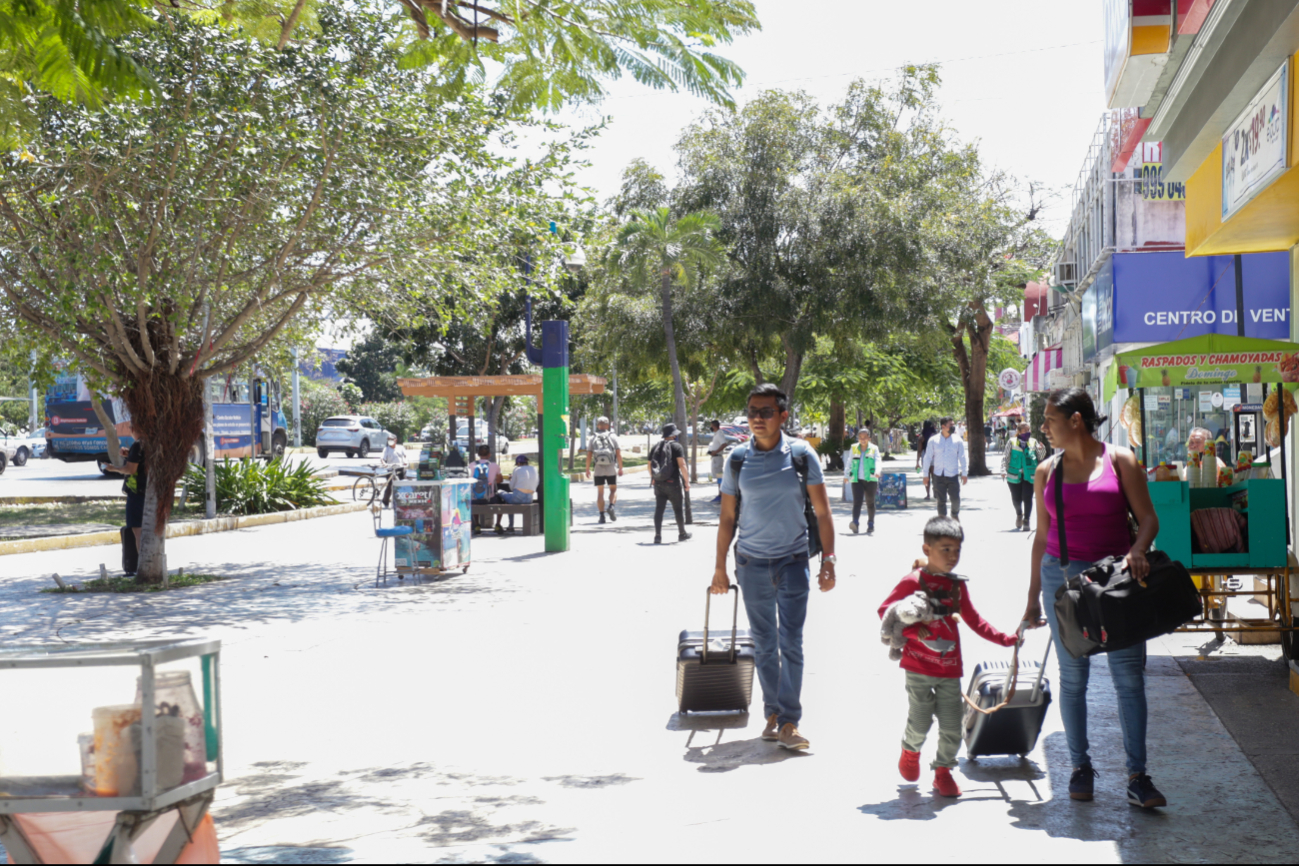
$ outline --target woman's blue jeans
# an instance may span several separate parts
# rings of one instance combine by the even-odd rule
[[[1074,659],[1061,642],[1054,604],[1056,593],[1067,579],[1091,567],[1094,563],[1071,560],[1067,567],[1062,567],[1057,557],[1045,554],[1042,561],[1041,572],[1043,603],[1055,643],[1060,671],[1060,709],[1072,764],[1076,768],[1091,765],[1087,729],[1087,691],[1090,669],[1090,657]],[[1118,702],[1118,710],[1129,774],[1146,773],[1147,707],[1144,676],[1147,646],[1143,644],[1106,654]]]

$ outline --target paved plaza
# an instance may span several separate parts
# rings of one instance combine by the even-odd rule
[[[959,801],[934,799],[927,770],[919,785],[903,784],[895,769],[906,709],[902,674],[878,640],[877,606],[919,553],[922,524],[933,512],[913,474],[911,510],[880,513],[874,537],[848,535],[849,511],[833,486],[840,564],[838,589],[812,597],[807,627],[803,730],[813,747],[802,755],[760,741],[760,698],[751,716],[697,721],[673,713],[676,633],[700,626],[712,568],[717,512],[708,483],[695,487],[693,541],[652,545],[652,502],[644,474],[626,476],[617,523],[597,526],[592,486],[573,485],[576,513],[571,553],[546,555],[542,537],[478,538],[470,573],[420,585],[373,586],[378,543],[365,513],[169,541],[170,566],[229,575],[228,582],[156,596],[57,596],[36,593],[54,572],[79,580],[118,558],[115,546],[0,557],[0,642],[9,643],[203,635],[222,639],[227,779],[213,809],[226,862],[755,862],[948,860],[999,862],[1295,862],[1299,826],[1187,672],[1231,659],[1197,662],[1205,636],[1177,635],[1152,643],[1149,667],[1151,774],[1172,805],[1154,813],[1127,805],[1115,703],[1105,664],[1093,666],[1092,743],[1099,776],[1096,802],[1075,804],[1066,793],[1070,769],[1057,709],[1051,710],[1039,748],[1027,759],[961,760]],[[968,536],[962,567],[979,610],[1001,629],[1012,630],[1023,612],[1031,535],[1017,532],[1006,486],[989,477],[970,481],[961,514]],[[1010,656],[966,630],[966,674],[976,661]],[[1025,644],[1029,657],[1044,651],[1045,630]],[[1295,717],[1260,722],[1288,731]]]

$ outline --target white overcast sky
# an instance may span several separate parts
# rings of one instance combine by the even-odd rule
[[[978,141],[984,161],[1022,177],[1062,189],[1073,185],[1105,106],[1102,68],[1103,30],[1101,1],[1017,0],[978,3],[967,0],[809,0],[795,5],[783,0],[755,0],[763,30],[718,50],[740,64],[749,77],[737,94],[741,103],[765,89],[804,89],[824,105],[840,100],[852,78],[881,79],[905,63],[941,62],[943,83],[940,97],[946,119],[964,141]],[[675,179],[674,145],[682,128],[708,108],[703,101],[684,94],[661,93],[627,78],[611,83],[609,97],[598,105],[565,112],[560,119],[572,123],[590,122],[605,113],[613,120],[588,155],[592,165],[577,176],[581,183],[594,189],[602,202],[617,190],[620,174],[628,162],[639,156]],[[1048,228],[1059,235],[1067,221],[1068,190],[1046,217]]]

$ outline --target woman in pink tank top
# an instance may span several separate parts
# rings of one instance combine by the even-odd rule
[[[1095,431],[1107,419],[1098,416],[1089,394],[1079,387],[1054,391],[1048,396],[1043,431],[1049,443],[1061,452],[1038,466],[1034,482],[1038,516],[1031,561],[1029,600],[1023,620],[1036,628],[1049,622],[1056,645],[1060,670],[1060,708],[1073,767],[1069,789],[1072,800],[1093,800],[1096,771],[1092,768],[1087,735],[1087,690],[1091,660],[1071,657],[1060,640],[1053,600],[1066,581],[1107,556],[1125,557],[1125,565],[1138,580],[1150,573],[1146,555],[1158,532],[1158,521],[1149,494],[1146,476],[1132,451],[1096,440]],[[1127,759],[1129,803],[1146,808],[1166,806],[1166,800],[1147,775],[1146,748],[1147,707],[1144,683],[1145,643],[1106,655],[1118,699],[1119,719]],[[1139,522],[1137,539],[1129,539],[1128,519],[1129,508]],[[1063,485],[1063,515],[1056,511],[1056,485]],[[1067,550],[1060,549],[1060,522]],[[1047,618],[1042,620],[1044,595]]]

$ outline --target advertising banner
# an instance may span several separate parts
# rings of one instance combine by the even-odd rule
[[[1288,167],[1288,58],[1228,128],[1222,138],[1222,199],[1221,218],[1225,222]]]
[[[253,407],[249,404],[213,404],[214,453],[217,458],[252,456],[252,439],[251,424]]]
[[[1109,400],[1120,384],[1129,388],[1191,385],[1195,386],[1248,383],[1288,383],[1292,389],[1299,380],[1299,343],[1211,334],[1118,354],[1105,378],[1105,401]],[[1216,391],[1204,391],[1196,386],[1202,400],[1211,400]]]
[[[1112,341],[1118,343],[1163,342],[1210,334],[1237,335],[1234,256],[1214,256],[1185,258],[1181,252],[1118,253],[1113,256],[1113,316]],[[1242,255],[1246,337],[1289,340],[1290,291],[1289,258],[1286,252]]]

